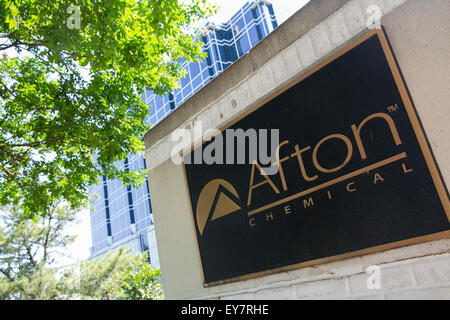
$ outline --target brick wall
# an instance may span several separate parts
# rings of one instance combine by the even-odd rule
[[[443,240],[436,242],[423,244],[350,259],[341,261],[269,276],[263,286],[246,289],[217,296],[206,296],[200,298],[207,299],[280,299],[284,300],[299,299],[434,299],[450,299],[450,240]],[[371,288],[366,285],[373,272],[367,272],[369,267],[374,265],[380,267],[380,288]]]

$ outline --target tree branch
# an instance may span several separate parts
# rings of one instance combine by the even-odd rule
[[[4,270],[0,268],[0,272],[5,276],[9,279],[8,280],[12,281],[15,280],[11,277],[10,273],[5,270]]]
[[[51,230],[51,222],[53,218],[53,215],[56,209],[57,205],[54,205],[56,206],[49,211],[49,212],[47,229],[45,235],[43,246],[44,253],[43,254],[43,259],[44,264],[47,262],[48,248],[47,249],[48,243],[48,242]]]
[[[37,264],[31,251],[31,247],[28,245],[26,239],[23,244],[26,250],[26,252],[30,261],[34,267],[37,267]]]

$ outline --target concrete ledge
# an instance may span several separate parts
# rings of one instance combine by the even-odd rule
[[[189,299],[223,299],[227,300],[256,299],[346,299],[375,299],[374,295],[379,295],[379,299],[386,299],[390,294],[404,293],[409,290],[418,290],[425,287],[430,289],[445,286],[448,291],[445,296],[450,298],[450,239],[444,239],[381,252],[342,260],[326,264],[270,275],[257,279],[241,282],[239,287],[233,284],[223,285],[221,294],[215,292],[210,295],[189,297]],[[373,290],[369,289],[366,284],[369,276],[367,268],[375,265],[381,268],[381,289]],[[269,297],[264,297],[265,293]]]

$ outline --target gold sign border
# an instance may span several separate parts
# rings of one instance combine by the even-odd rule
[[[301,75],[296,79],[289,83],[267,98],[254,106],[232,121],[220,128],[219,131],[223,131],[248,115],[252,113],[276,97],[327,65],[369,38],[376,34],[379,39],[390,68],[414,131],[418,141],[442,205],[450,223],[450,204],[448,192],[442,179],[423,129],[409,95],[385,34],[384,30],[376,29],[368,32],[347,46]],[[198,256],[202,272],[203,286],[208,287],[265,276],[270,274],[284,272],[297,269],[362,255],[384,251],[391,249],[429,241],[450,238],[450,230],[390,243],[328,257],[306,261],[299,263],[244,275],[207,283],[205,281],[198,240],[196,234]],[[186,168],[184,164],[184,174],[191,212],[193,230],[196,230],[191,198],[187,179]],[[191,148],[191,152],[204,143],[200,142]]]

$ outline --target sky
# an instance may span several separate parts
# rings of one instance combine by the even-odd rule
[[[91,246],[91,239],[90,222],[89,209],[87,208],[80,211],[78,215],[79,223],[67,230],[67,234],[76,234],[77,238],[73,244],[67,248],[67,253],[72,257],[71,259],[67,258],[60,262],[62,265],[72,263],[77,261],[86,260],[90,254],[89,249]],[[273,5],[275,13],[279,24],[283,22],[307,3],[310,1],[308,0],[269,0]],[[216,5],[220,8],[215,16],[211,17],[211,20],[218,22],[224,22],[231,18],[234,13],[245,4],[249,0],[209,0],[209,2]]]
[[[271,0],[268,2],[272,3],[277,19],[280,24],[283,22],[307,3],[310,0]],[[228,20],[231,16],[249,0],[209,0],[209,3],[214,4],[220,7],[216,15],[212,20],[219,22],[224,22]]]

